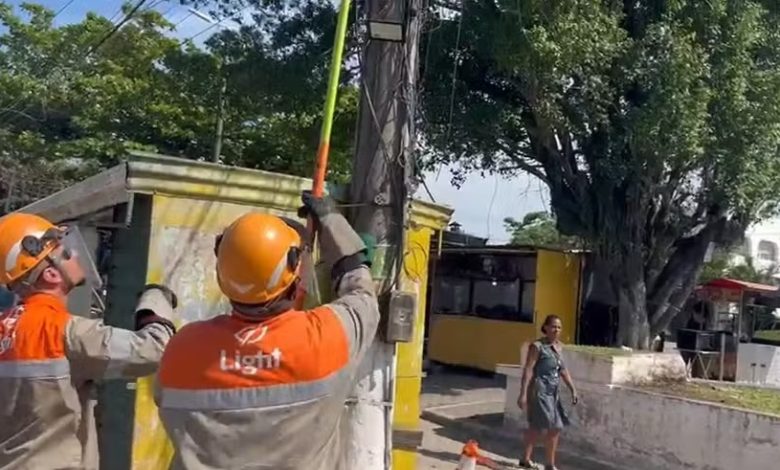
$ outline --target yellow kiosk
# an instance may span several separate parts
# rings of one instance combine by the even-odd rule
[[[554,314],[560,316],[564,327],[562,336],[563,342],[574,343],[579,315],[584,255],[580,252],[531,247],[493,246],[443,248],[435,265],[429,307],[430,322],[427,352],[429,360],[450,365],[463,366],[494,372],[497,364],[519,364],[521,345],[540,336],[541,325],[547,315]]]

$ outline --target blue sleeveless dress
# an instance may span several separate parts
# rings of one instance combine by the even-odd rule
[[[527,400],[528,409],[527,414],[528,424],[531,429],[542,431],[549,430],[559,430],[570,424],[570,420],[562,404],[560,395],[561,373],[565,368],[563,360],[552,344],[545,340],[539,340],[534,343],[539,352],[539,357],[533,369],[533,375],[530,381]]]

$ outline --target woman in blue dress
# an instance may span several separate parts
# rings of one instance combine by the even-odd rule
[[[518,398],[518,406],[527,413],[528,425],[525,438],[524,456],[520,461],[520,468],[538,468],[531,459],[534,445],[540,437],[544,439],[546,451],[546,461],[545,470],[556,470],[556,455],[559,436],[562,428],[571,424],[561,401],[560,390],[561,378],[571,391],[573,405],[577,403],[578,397],[574,384],[562,358],[562,345],[559,338],[562,328],[561,319],[555,315],[550,315],[545,318],[542,328],[543,337],[530,345],[522,378],[521,394]]]

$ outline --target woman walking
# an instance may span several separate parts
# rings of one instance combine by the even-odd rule
[[[518,406],[527,413],[528,427],[523,457],[520,461],[520,467],[534,469],[538,466],[531,459],[534,446],[539,438],[543,438],[546,450],[546,461],[545,470],[556,470],[556,456],[559,437],[562,428],[569,425],[569,420],[561,401],[559,386],[561,378],[571,391],[573,404],[578,403],[578,395],[570,375],[563,362],[562,355],[562,345],[559,339],[563,324],[557,315],[550,315],[545,318],[542,328],[543,337],[532,344],[529,348],[522,378],[521,394],[518,398]]]

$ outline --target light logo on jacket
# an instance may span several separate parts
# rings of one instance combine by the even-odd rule
[[[252,325],[239,330],[234,336],[238,341],[240,346],[257,343],[263,339],[267,333],[268,326],[261,326]]]
[[[224,371],[233,371],[238,372],[243,375],[257,375],[261,370],[276,369],[281,367],[281,360],[283,355],[280,348],[276,347],[269,353],[259,351],[248,354],[237,348],[231,354],[225,349],[220,351],[220,369]],[[255,326],[253,325],[242,329],[234,334],[239,347],[256,344],[263,340],[267,333],[267,326]]]

